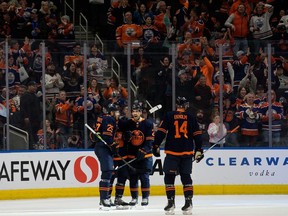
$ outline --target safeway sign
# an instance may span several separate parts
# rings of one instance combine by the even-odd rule
[[[0,169],[0,190],[11,189],[43,188],[58,187],[60,188],[65,187],[97,187],[98,185],[96,181],[99,179],[99,164],[95,157],[93,152],[89,151],[85,152],[58,152],[14,153],[1,154]]]

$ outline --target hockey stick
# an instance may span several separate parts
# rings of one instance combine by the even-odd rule
[[[128,163],[124,163],[124,164],[120,166],[115,168],[116,171],[122,168],[136,160],[138,159],[136,158],[132,159],[133,160],[126,162]],[[134,170],[136,171],[135,167]],[[130,166],[130,168],[131,168],[131,167]]]
[[[85,127],[87,127],[92,133],[96,135],[98,139],[104,143],[104,144],[110,148],[110,147],[106,142],[99,134],[100,133],[98,133],[86,123],[85,122]],[[118,157],[123,161],[125,165],[129,166],[133,171],[136,171],[136,169],[127,162],[121,155],[117,154]],[[119,169],[118,167],[117,171]]]
[[[161,109],[163,107],[161,106],[163,105],[159,104],[155,106],[150,109],[149,112],[151,114]]]
[[[204,152],[203,150],[203,155],[213,148],[217,145],[221,143],[221,141],[228,137],[229,135],[237,131],[240,126],[239,125],[237,126],[224,136],[221,138],[219,140],[206,150]],[[195,160],[195,157],[192,162],[192,164]]]

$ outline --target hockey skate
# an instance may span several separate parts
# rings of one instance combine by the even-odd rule
[[[129,203],[128,203],[124,201],[123,201],[121,197],[116,197],[114,203],[116,205],[116,209],[118,210],[122,210],[129,209]]]
[[[185,200],[185,204],[182,208],[181,210],[182,210],[183,215],[192,215],[192,206],[193,208],[192,202],[192,198],[190,197],[186,197]]]
[[[101,199],[100,202],[99,210],[108,211],[112,208],[111,207],[110,200],[108,199]]]
[[[147,206],[149,203],[149,199],[147,198],[143,198],[141,204],[141,206]]]
[[[132,198],[132,199],[129,203],[129,205],[131,209],[135,208],[138,203],[138,199],[136,198]]]
[[[164,209],[166,215],[173,215],[175,214],[174,209],[175,209],[175,205],[174,198],[170,198],[172,199],[168,199],[168,202],[165,208]]]

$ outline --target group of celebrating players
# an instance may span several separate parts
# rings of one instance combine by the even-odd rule
[[[100,163],[101,175],[101,179],[99,183],[100,199],[100,209],[105,210],[109,210],[115,206],[119,209],[134,208],[138,203],[138,184],[140,179],[142,196],[141,206],[145,207],[149,204],[150,186],[150,181],[149,176],[152,171],[153,161],[152,156],[160,157],[160,146],[165,138],[165,143],[164,147],[165,157],[163,169],[165,174],[164,179],[165,186],[168,203],[164,210],[166,214],[174,214],[175,204],[175,178],[179,174],[183,187],[183,191],[185,199],[185,203],[182,209],[183,214],[192,214],[193,183],[191,178],[193,161],[199,162],[204,156],[202,148],[201,132],[195,117],[185,111],[189,105],[185,97],[178,97],[176,101],[176,110],[166,113],[159,125],[158,130],[154,132],[153,122],[143,117],[141,104],[136,102],[132,105],[131,114],[131,118],[120,118],[120,113],[116,104],[108,104],[104,109],[104,115],[98,118],[95,127],[95,132],[90,135],[95,144],[94,151]],[[124,192],[125,184],[127,179],[129,179],[130,192],[132,199],[129,203],[125,202],[122,198]],[[111,200],[111,195],[113,183],[117,177],[114,204]]]

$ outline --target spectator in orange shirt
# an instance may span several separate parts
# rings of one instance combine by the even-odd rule
[[[140,38],[142,34],[142,30],[140,26],[132,23],[132,13],[129,11],[125,13],[125,24],[124,24],[120,26],[116,29],[116,36],[117,44],[119,48],[123,48],[127,46],[128,43],[132,43],[132,42],[140,44],[139,38]]]
[[[121,106],[125,105],[127,101],[128,97],[128,93],[126,89],[120,85],[118,78],[114,76],[115,77],[109,78],[111,79],[106,80],[106,84],[107,88],[105,88],[103,92],[103,96],[105,100],[110,100],[112,104],[113,103],[117,103],[116,102]]]
[[[237,10],[229,16],[225,23],[225,26],[231,29],[232,35],[234,37],[235,41],[235,45],[233,49],[234,55],[235,57],[239,50],[246,52],[248,51],[248,42],[247,38],[249,31],[249,15],[247,15],[246,9],[245,5],[241,3],[241,4],[238,5]]]
[[[73,130],[73,126],[74,120],[73,116],[77,111],[77,107],[74,105],[74,101],[66,98],[66,92],[64,91],[60,91],[59,96],[59,97],[56,102],[55,109],[56,110],[55,117],[55,121],[57,128],[60,140],[60,143],[59,148],[67,148],[68,146],[68,138],[71,134],[72,135]]]

